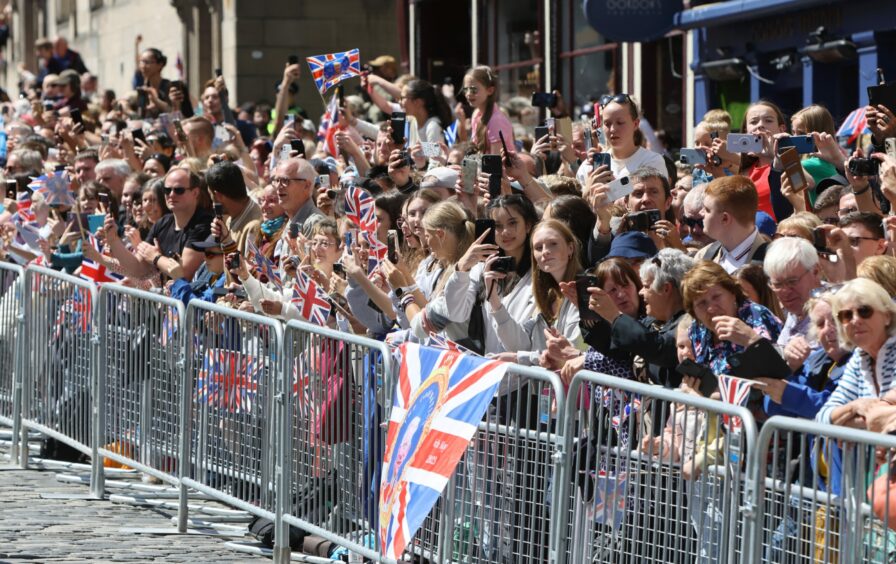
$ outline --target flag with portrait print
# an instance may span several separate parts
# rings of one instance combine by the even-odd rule
[[[310,68],[312,77],[321,96],[330,88],[349,78],[361,75],[360,57],[359,49],[353,49],[348,51],[305,57]]]
[[[492,400],[507,369],[507,363],[446,350],[439,350],[405,342],[400,348],[401,363],[388,424],[380,487],[379,510],[379,537],[382,549],[387,557],[399,559],[446,486]]]
[[[35,178],[27,186],[35,193],[41,194],[49,206],[76,206],[76,201],[75,196],[70,187],[70,181],[67,174],[63,171],[58,171],[45,174]]]

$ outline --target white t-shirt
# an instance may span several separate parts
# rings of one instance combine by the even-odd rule
[[[611,171],[616,178],[630,175],[640,168],[650,168],[654,169],[664,177],[668,179],[668,171],[662,155],[651,151],[640,146],[632,155],[626,159],[621,159],[611,158]],[[592,172],[592,164],[587,160],[582,163],[575,175],[582,186],[586,184],[588,175]]]

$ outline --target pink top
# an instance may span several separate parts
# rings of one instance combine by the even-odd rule
[[[496,104],[494,108],[488,124],[487,136],[489,145],[500,144],[499,131],[503,133],[506,144],[510,151],[515,151],[513,129],[511,122]],[[477,131],[483,116],[478,110],[474,112],[471,123],[472,129],[472,135],[471,139],[475,140],[477,136]]]

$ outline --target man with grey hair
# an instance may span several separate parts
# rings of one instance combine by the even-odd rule
[[[108,188],[115,199],[121,203],[125,180],[132,171],[130,165],[124,159],[104,159],[97,164],[95,168],[96,181]]]
[[[688,228],[688,237],[683,241],[687,245],[695,246],[699,249],[715,241],[703,230],[705,185],[704,183],[691,189],[684,198],[682,208],[682,223]]]
[[[800,237],[783,237],[772,242],[764,259],[764,269],[769,278],[769,285],[787,313],[787,317],[777,343],[792,370],[798,368],[818,344],[808,341],[810,322],[805,307],[811,297],[813,291],[822,285],[821,279],[822,273],[817,252],[811,243]]]
[[[29,173],[34,173],[41,174],[43,170],[43,160],[40,152],[36,150],[22,147],[14,150],[8,155],[5,170],[7,175]]]
[[[297,223],[305,237],[310,238],[313,225],[325,217],[316,206],[312,197],[317,174],[311,164],[305,158],[291,158],[278,163],[270,179],[271,185],[276,189],[279,201],[289,219],[290,223]],[[283,237],[277,244],[275,251],[275,256],[286,256],[291,254],[288,248],[289,229],[284,229]]]

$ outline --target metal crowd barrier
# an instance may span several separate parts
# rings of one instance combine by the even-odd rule
[[[27,433],[29,429],[42,433],[54,441],[57,449],[69,449],[69,455],[76,451],[92,460],[91,494],[98,496],[97,486],[98,466],[96,431],[91,412],[95,396],[97,339],[94,338],[94,309],[97,295],[95,286],[79,278],[41,267],[29,266],[25,272],[25,329],[23,337],[31,346],[27,348],[23,361],[27,369],[23,374],[23,393],[21,413],[21,463],[24,468],[28,465]]]
[[[287,525],[296,526],[346,548],[364,558],[380,560],[377,531],[378,513],[378,493],[388,405],[392,384],[393,362],[390,350],[384,343],[298,321],[291,321],[286,328],[284,347],[286,366],[279,393],[287,399],[284,424],[279,433],[278,450],[285,478],[277,492],[282,516],[278,530],[287,535]]]
[[[99,431],[98,453],[108,461],[136,469],[160,481],[178,485],[178,457],[180,434],[180,411],[184,342],[184,305],[178,300],[113,284],[105,284],[100,288],[97,309],[99,332],[97,427]],[[95,489],[102,494],[104,485],[101,478]]]
[[[193,299],[187,311],[184,332],[186,361],[180,397],[181,430],[179,452],[180,493],[179,530],[186,530],[187,509],[187,489],[191,488],[254,515],[275,520],[275,479],[282,479],[275,447],[277,424],[282,418],[283,396],[276,396],[282,372],[282,352],[283,330],[280,321]],[[277,535],[277,543],[284,542],[284,536]]]
[[[21,403],[21,381],[23,356],[25,341],[23,337],[25,324],[23,286],[25,277],[23,268],[12,263],[0,262],[0,423],[12,428],[10,456],[12,462],[18,459],[20,413]]]
[[[664,388],[591,372],[579,372],[570,384],[563,424],[565,471],[556,495],[553,515],[555,558],[560,562],[666,563],[671,562],[741,562],[739,540],[745,532],[741,521],[744,490],[748,487],[745,462],[756,442],[755,422],[747,409]],[[729,428],[740,423],[740,431],[725,433],[722,428],[724,416],[730,417]]]
[[[749,545],[758,549],[752,562],[806,563],[820,562],[845,564],[855,562],[886,563],[896,561],[896,522],[886,522],[880,517],[896,513],[896,498],[892,499],[887,474],[896,453],[896,437],[845,427],[819,424],[809,420],[774,416],[765,423],[759,435],[757,454],[752,460],[752,472],[757,478],[757,526]],[[876,472],[883,461],[888,463],[879,480]]]

